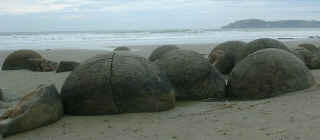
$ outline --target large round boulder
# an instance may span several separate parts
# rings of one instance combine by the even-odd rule
[[[118,47],[113,50],[114,51],[130,51],[130,48],[122,46],[123,47]]]
[[[230,75],[228,84],[227,89],[228,90],[227,94],[230,98],[243,100],[244,99],[260,99],[267,98],[279,95],[286,93],[305,89],[311,87],[315,82],[313,77],[310,71],[300,59],[293,54],[289,52],[279,49],[275,49],[271,48],[258,51],[249,55],[237,65],[232,71]]]
[[[162,45],[164,46],[160,46],[154,50],[151,54],[149,58],[150,61],[152,62],[162,57],[164,54],[173,50],[180,49],[175,45]]]
[[[241,53],[246,47],[246,43],[241,41],[229,41],[218,45],[213,49],[209,55],[209,59],[210,63],[214,64],[214,65],[221,73],[225,74],[229,74],[235,65],[240,61],[241,61]]]
[[[319,48],[312,44],[304,43],[306,44],[301,44],[297,46],[303,48],[304,48],[314,53],[317,52],[319,52],[320,50]]]
[[[5,60],[2,67],[2,70],[13,70],[28,69],[28,70],[44,72],[49,71],[53,71],[56,69],[57,65],[57,63],[52,61],[47,60],[44,58],[38,53],[34,51],[30,50],[18,50],[8,55]]]
[[[279,41],[274,39],[266,38],[261,38],[263,39],[258,39],[250,42],[248,43],[246,49],[243,51],[242,58],[243,59],[250,54],[263,49],[272,48],[282,49],[283,50],[287,51],[291,52],[290,51],[287,47],[286,45]]]
[[[176,93],[176,99],[190,99],[194,100],[198,99],[215,98],[225,98],[225,82],[223,77],[221,73],[216,70],[209,62],[209,61],[200,54],[196,52],[187,50],[179,49],[175,49],[165,54],[155,62],[160,68],[163,71],[167,73],[169,79],[173,85],[175,89]]]
[[[157,66],[146,59],[138,56],[123,52],[112,52],[106,54],[98,55],[85,61],[75,68],[67,78],[62,88],[61,93],[66,113],[74,115],[90,115],[113,114],[131,112],[154,112],[167,110],[173,108],[175,105],[175,97],[174,90],[171,85],[164,72],[161,72]]]

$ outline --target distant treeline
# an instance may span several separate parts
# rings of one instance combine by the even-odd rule
[[[320,28],[320,21],[313,20],[309,21],[305,20],[287,20],[271,21],[267,21],[256,19],[249,19],[245,20],[241,20],[234,22],[222,27],[222,28],[226,29],[231,28]]]

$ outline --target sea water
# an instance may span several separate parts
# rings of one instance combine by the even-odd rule
[[[8,33],[0,32],[0,50],[23,49],[102,49],[111,50],[115,47],[120,46],[143,45],[182,44],[220,43],[225,41],[232,40],[250,41],[259,38],[272,38],[276,39],[283,38],[289,38],[302,39],[320,35],[320,29],[312,29],[307,29],[235,29],[231,30],[215,29],[205,29],[193,30],[189,29],[179,30],[160,30],[138,31],[93,31],[63,32],[65,31],[57,32],[12,32]]]

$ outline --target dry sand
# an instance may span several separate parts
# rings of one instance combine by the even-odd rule
[[[168,111],[157,113],[138,113],[114,115],[96,116],[66,116],[56,123],[47,126],[6,138],[9,140],[143,140],[204,140],[253,140],[257,139],[262,140],[315,140],[320,138],[320,93],[320,70],[311,71],[317,80],[317,84],[312,88],[265,100],[253,101],[236,101],[206,102],[202,101],[186,102],[178,102],[176,108]],[[57,74],[53,72],[48,72],[42,73],[23,70],[17,71],[0,71],[0,87],[20,93],[30,90],[40,84],[49,83],[53,83],[60,89],[65,79],[69,73],[65,73]],[[100,50],[48,50],[40,52],[53,61],[67,60],[82,61],[90,57],[104,52]],[[214,44],[207,44],[205,45],[183,45],[183,48],[195,50],[204,54],[208,54]],[[134,53],[147,57],[156,46],[135,46],[131,48],[139,50]],[[12,51],[0,51],[0,63],[2,66],[3,59]],[[296,42],[290,42],[286,43],[293,47]]]

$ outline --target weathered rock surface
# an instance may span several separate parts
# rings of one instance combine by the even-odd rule
[[[149,58],[149,61],[153,62],[154,61],[162,57],[164,54],[173,50],[180,49],[175,45],[162,45],[164,46],[160,46],[154,50],[151,54]]]
[[[61,61],[59,64],[57,69],[56,72],[57,73],[72,71],[73,69],[79,65],[81,64],[79,62],[69,61]]]
[[[213,49],[209,55],[209,60],[211,64],[215,64],[214,65],[221,73],[225,74],[229,74],[233,68],[242,58],[242,53],[243,51],[246,47],[246,43],[241,41],[229,41],[218,45]]]
[[[164,72],[161,72],[157,66],[144,58],[124,52],[112,52],[91,58],[81,64],[75,69],[72,72],[66,80],[62,88],[62,93],[61,93],[66,113],[74,115],[89,115],[112,114],[131,112],[154,112],[167,110],[173,108],[175,105],[175,94],[173,89]]]
[[[34,71],[44,72],[53,71],[56,69],[57,65],[57,63],[52,61],[47,60],[44,58],[38,53],[34,51],[30,50],[19,50],[10,54],[5,60],[2,67],[2,70],[15,70],[26,69]]]
[[[118,47],[113,50],[114,51],[130,51],[131,49],[127,47]]]
[[[155,62],[159,66],[162,71],[166,72],[169,78],[175,89],[177,99],[195,99],[218,98],[225,98],[225,82],[221,73],[216,70],[209,62],[209,61],[200,54],[196,52],[187,50],[179,49],[175,49],[165,54]]]
[[[284,50],[271,48],[272,49],[267,49],[261,50],[249,55],[236,66],[231,73],[230,76],[227,88],[228,91],[227,94],[230,98],[243,100],[244,99],[260,99],[267,98],[299,90],[302,90],[311,87],[315,82],[313,77],[310,71],[300,59],[293,54]]]
[[[304,48],[312,52],[313,53],[319,52],[320,50],[319,48],[312,44],[302,44],[298,45],[298,47]]]
[[[290,52],[290,51],[287,47],[286,45],[279,41],[274,39],[264,38],[260,39],[258,39],[250,42],[248,43],[246,48],[243,52],[242,59],[243,59],[249,55],[250,54],[255,52],[259,50],[270,48],[275,48],[284,50]]]
[[[62,101],[54,85],[46,86],[48,85],[42,85],[28,93],[24,96],[11,108],[1,114],[0,119],[0,128],[1,134],[6,135],[4,136],[12,135],[17,133],[26,131],[40,127],[48,125],[55,122],[60,119],[63,115],[63,108]]]

